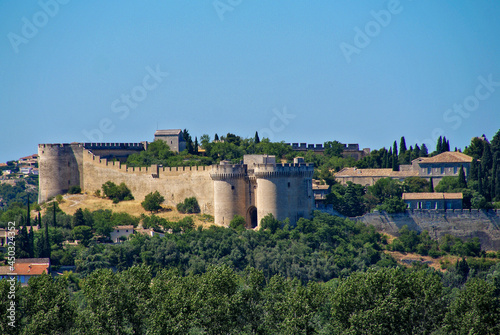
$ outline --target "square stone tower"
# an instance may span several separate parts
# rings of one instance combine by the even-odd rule
[[[157,130],[154,135],[154,140],[162,140],[166,142],[169,146],[172,151],[176,152],[180,152],[186,149],[186,143],[183,137],[181,129],[169,129],[165,130]]]

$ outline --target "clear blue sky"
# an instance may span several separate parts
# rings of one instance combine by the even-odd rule
[[[235,133],[245,137],[252,137],[256,130],[275,141],[321,143],[336,140],[374,149],[390,145],[404,135],[408,144],[431,142],[434,149],[436,135],[442,134],[449,138],[452,146],[465,147],[472,137],[485,133],[490,139],[500,127],[500,1],[440,1],[422,0],[380,1],[255,1],[246,0],[196,1],[81,1],[55,0],[27,1],[1,0],[0,6],[0,163],[36,152],[38,143],[88,142],[102,138],[102,142],[133,142],[152,139],[155,129],[187,128],[193,136]],[[453,109],[454,104],[465,104],[470,111]]]

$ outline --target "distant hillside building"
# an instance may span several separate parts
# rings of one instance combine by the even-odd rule
[[[403,193],[402,197],[403,201],[408,205],[408,209],[437,209],[441,210],[448,209],[462,209],[462,205],[463,195],[462,193]]]
[[[342,154],[344,158],[352,157],[356,160],[362,159],[364,157],[370,155],[370,148],[363,148],[361,151],[359,148],[359,144],[343,144],[344,148]],[[312,151],[316,153],[323,154],[325,150],[323,144],[318,144],[296,143],[286,143],[291,146],[293,151],[302,152]]]
[[[353,182],[354,184],[358,184],[368,186],[372,186],[380,179],[385,178],[389,178],[396,179],[402,181],[406,178],[414,176],[418,176],[418,171],[394,171],[390,168],[378,169],[359,169],[355,167],[349,167],[345,168],[334,174],[336,180],[343,185],[345,185],[349,182]]]
[[[177,152],[181,152],[186,149],[186,143],[183,136],[181,129],[171,129],[167,130],[157,130],[154,135],[154,140],[162,140],[166,142],[169,146],[171,151]]]
[[[28,285],[28,282],[31,277],[40,276],[43,274],[50,274],[50,258],[27,258],[25,259],[16,259],[14,265],[14,269],[12,272],[9,265],[5,266],[0,266],[0,279],[10,278],[12,276],[16,277],[17,281],[21,283],[24,286]]]
[[[413,160],[411,165],[400,165],[400,171],[392,171],[392,169],[367,169],[345,168],[334,174],[336,180],[344,185],[350,181],[356,184],[371,186],[378,180],[382,178],[390,178],[402,181],[406,178],[414,176],[425,178],[428,180],[432,179],[435,187],[444,176],[458,176],[460,168],[463,167],[466,177],[470,170],[470,166],[473,158],[460,152],[445,152],[432,157],[421,157]]]

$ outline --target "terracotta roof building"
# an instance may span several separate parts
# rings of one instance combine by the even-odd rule
[[[408,177],[417,176],[428,180],[432,179],[435,187],[444,176],[458,176],[461,167],[463,167],[466,177],[470,170],[470,166],[473,158],[460,152],[445,152],[432,157],[421,157],[413,160],[411,165],[400,165],[400,171],[392,171],[392,169],[367,169],[345,168],[334,174],[335,178],[341,183],[345,185],[349,181],[358,184],[372,186],[378,180],[382,178],[389,178],[403,180]]]
[[[9,265],[5,266],[0,266],[0,279],[9,278],[15,276],[18,281],[23,285],[27,285],[30,278],[35,276],[39,276],[43,274],[50,274],[50,258],[27,258],[25,259],[16,259],[14,265],[13,270]]]
[[[403,193],[402,198],[407,205],[409,209],[462,209],[462,205],[463,195],[462,193]]]
[[[354,167],[352,168],[345,168],[338,172],[334,174],[337,181],[344,185],[350,181],[356,184],[359,184],[367,186],[371,186],[380,179],[384,178],[388,178],[397,179],[402,181],[406,178],[414,176],[418,176],[418,172],[413,170],[409,171],[394,171],[391,169],[386,168],[382,169],[359,169]]]

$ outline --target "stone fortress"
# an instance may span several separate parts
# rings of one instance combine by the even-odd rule
[[[202,213],[213,215],[215,224],[227,226],[237,213],[245,218],[247,228],[256,228],[267,214],[271,214],[279,220],[289,219],[293,225],[301,217],[310,218],[314,205],[314,199],[312,188],[313,165],[304,163],[302,159],[296,158],[293,164],[277,164],[274,156],[258,155],[245,155],[242,163],[233,165],[223,160],[219,165],[203,166],[165,167],[154,165],[147,167],[128,167],[124,163],[129,155],[147,149],[148,142],[139,143],[82,143],[60,144],[38,144],[39,164],[39,204],[56,195],[66,193],[71,186],[79,185],[85,193],[91,194],[100,189],[105,182],[111,181],[117,184],[125,183],[137,200],[141,200],[151,192],[157,191],[165,197],[164,205],[175,206],[188,197],[197,197]],[[161,139],[167,142],[172,141],[173,150],[178,151],[184,147],[180,130],[160,130],[155,133],[155,139]]]

